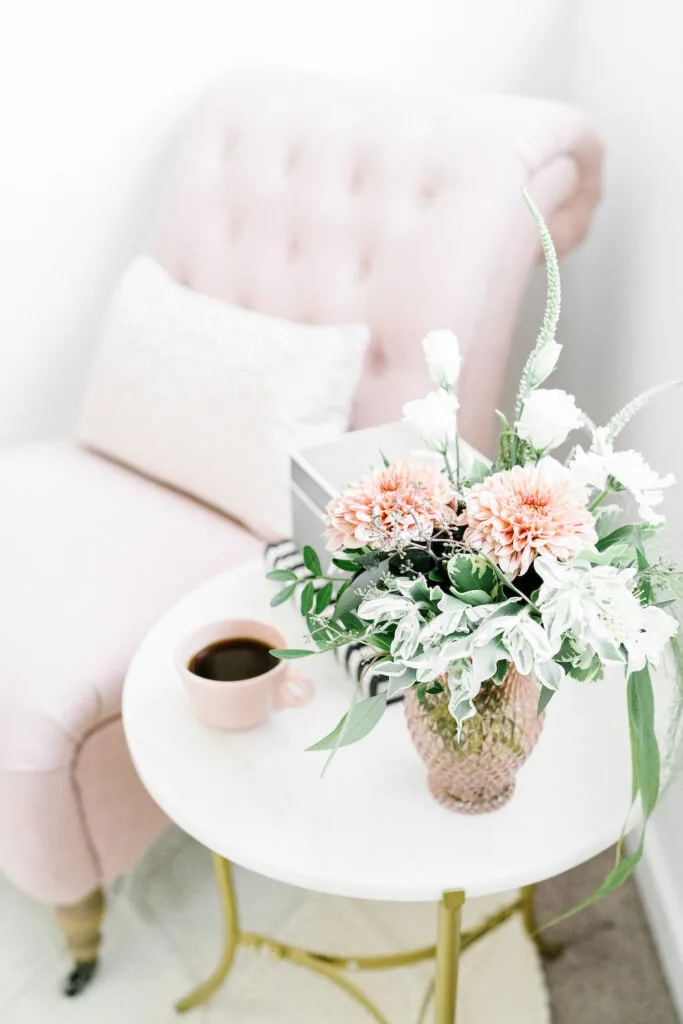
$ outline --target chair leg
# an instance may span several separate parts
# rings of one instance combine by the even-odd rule
[[[68,949],[75,963],[64,985],[64,995],[75,996],[84,990],[96,972],[101,943],[100,927],[106,910],[106,902],[103,890],[97,889],[78,903],[55,908],[56,919],[66,938]]]

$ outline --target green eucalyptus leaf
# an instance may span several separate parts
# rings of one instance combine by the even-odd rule
[[[304,587],[301,594],[300,606],[301,614],[305,616],[312,610],[315,597],[315,591],[311,581],[308,581]]]
[[[349,559],[339,558],[332,558],[332,564],[343,571],[355,573],[361,568],[360,564]]]
[[[303,649],[273,649],[270,653],[275,657],[281,660],[293,660],[311,656],[319,652],[316,651]]]
[[[271,599],[270,603],[271,607],[276,607],[284,603],[292,597],[296,589],[297,583],[292,583],[281,590]]]
[[[325,737],[308,748],[309,751],[318,751],[329,750],[330,754],[323,769],[323,774],[327,769],[334,755],[339,748],[356,742],[368,735],[379,721],[384,713],[387,701],[386,694],[382,693],[353,703],[334,729]]]
[[[306,567],[314,576],[319,577],[322,575],[322,571],[319,557],[315,551],[310,545],[305,545],[303,551],[303,559]]]
[[[297,581],[298,577],[293,571],[285,569],[275,569],[270,571],[266,575],[266,579],[278,582],[282,582]]]
[[[630,674],[627,686],[627,696],[632,739],[635,739],[635,760],[637,767],[637,782],[644,814],[646,818],[653,812],[659,796],[660,780],[660,754],[655,732],[654,715],[654,700],[649,670],[647,667],[641,670]]]
[[[315,610],[318,615],[329,605],[333,591],[333,583],[329,580],[317,593],[315,600]]]
[[[653,530],[646,524],[625,524],[611,532],[599,540],[596,546],[598,551],[601,552],[621,542],[627,542],[637,547],[642,545],[642,538],[651,534]]]
[[[600,886],[581,904],[551,921],[546,927],[560,922],[587,908],[603,897],[612,893],[628,880],[642,858],[647,821],[657,803],[660,787],[660,757],[654,726],[654,701],[649,670],[647,667],[629,675],[627,686],[629,729],[631,738],[633,779],[632,794],[634,799],[640,791],[644,819],[637,849],[625,857],[621,857],[621,840],[618,845],[617,862]]]
[[[348,612],[353,612],[360,604],[363,599],[364,593],[369,587],[376,586],[389,569],[389,559],[384,557],[382,561],[366,569],[356,577],[344,593],[337,600],[335,608],[335,617],[340,618]]]
[[[542,685],[538,703],[537,715],[540,716],[545,710],[556,691]]]
[[[613,504],[599,507],[594,514],[597,535],[599,539],[603,539],[615,530],[621,511],[619,506]]]
[[[642,857],[643,851],[643,844],[642,839],[637,849],[627,856],[621,859],[609,873],[600,886],[585,900],[577,906],[559,916],[554,918],[540,929],[542,931],[563,921],[586,909],[604,897],[614,892],[624,884],[633,873]]]

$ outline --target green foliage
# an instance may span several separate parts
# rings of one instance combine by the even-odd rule
[[[274,595],[270,602],[271,607],[276,607],[282,604],[291,598],[296,590],[297,584],[295,583],[291,583]]]
[[[537,457],[532,447],[525,441],[521,439],[515,431],[510,428],[501,433],[499,440],[499,455],[493,470],[498,471],[503,471],[518,465],[524,465],[531,461],[536,461]]]
[[[643,818],[640,839],[637,849],[627,856],[622,856],[622,843],[618,843],[616,865],[598,888],[581,904],[551,921],[546,927],[560,922],[592,905],[603,897],[616,891],[632,874],[642,857],[647,824],[649,818],[657,803],[660,789],[660,755],[655,732],[653,692],[649,670],[645,669],[629,674],[627,686],[627,700],[632,752],[632,792],[634,801],[640,795]]]
[[[425,681],[419,683],[416,687],[416,694],[417,698],[421,703],[425,701],[426,696],[432,683]]]
[[[273,649],[270,653],[275,657],[281,660],[293,660],[311,656],[317,653],[316,651],[303,649]]]
[[[358,571],[362,568],[361,564],[349,558],[332,558],[332,564],[343,571],[354,573]]]
[[[548,705],[553,696],[556,691],[542,685],[539,699],[537,713],[540,716]]]
[[[318,577],[322,576],[322,570],[319,557],[314,549],[310,546],[306,545],[303,550],[303,559],[306,567],[314,576]]]
[[[367,568],[357,576],[336,603],[335,612],[335,617],[339,618],[347,612],[354,611],[360,604],[367,589],[377,585],[382,578],[389,570],[390,560],[384,556],[383,560]]]
[[[496,595],[498,588],[498,579],[495,570],[489,561],[481,556],[475,554],[459,553],[450,558],[447,564],[447,573],[456,594],[466,601],[465,595],[470,592],[482,592],[490,597]],[[471,601],[467,603],[487,603],[485,602]]]
[[[277,582],[284,582],[297,581],[297,575],[293,571],[285,569],[277,569],[269,571],[266,575],[266,579]]]
[[[498,661],[496,669],[491,678],[496,684],[501,684],[504,680],[509,668],[509,663],[507,659]]]
[[[301,592],[300,605],[301,615],[306,616],[312,609],[315,597],[315,592],[313,583],[310,581],[306,583]]]
[[[315,610],[317,614],[321,614],[328,606],[332,598],[333,590],[333,583],[329,581],[323,585],[317,593],[315,600]]]
[[[599,540],[605,538],[615,530],[616,526],[621,510],[619,506],[614,504],[601,507],[595,510],[594,515],[596,530]]]
[[[323,776],[336,752],[340,747],[352,744],[367,736],[379,721],[386,710],[386,694],[379,694],[352,703],[349,709],[330,733],[322,739],[308,748],[309,751],[316,751],[329,750],[330,754],[323,769]]]
[[[605,536],[600,539],[596,546],[599,553],[607,550],[617,544],[625,542],[631,544],[637,550],[644,551],[644,540],[651,536],[656,532],[656,528],[646,523],[638,523],[634,524],[627,524],[613,530]]]

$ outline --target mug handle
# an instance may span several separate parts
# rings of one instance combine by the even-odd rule
[[[314,695],[315,689],[313,682],[309,679],[303,677],[289,666],[278,684],[275,694],[275,706],[276,710],[302,706],[310,702]]]

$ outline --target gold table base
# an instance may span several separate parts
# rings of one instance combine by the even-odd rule
[[[435,945],[393,955],[351,957],[335,956],[304,950],[259,934],[241,931],[231,865],[226,859],[214,853],[213,860],[220,893],[225,925],[224,947],[219,963],[207,981],[177,1003],[176,1010],[183,1013],[207,1001],[224,982],[232,967],[238,946],[267,951],[273,956],[306,968],[327,978],[363,1007],[378,1024],[390,1024],[387,1018],[359,986],[349,980],[343,972],[385,969],[407,966],[431,959],[435,960],[435,977],[425,996],[417,1024],[422,1024],[433,996],[435,1009],[434,1024],[455,1024],[459,959],[462,952],[508,920],[516,913],[520,913],[526,930],[544,956],[551,957],[560,952],[560,947],[549,944],[537,933],[532,886],[523,887],[519,898],[488,917],[477,927],[465,932],[461,931],[461,915],[466,893],[458,890],[444,892],[438,908],[437,941]]]

